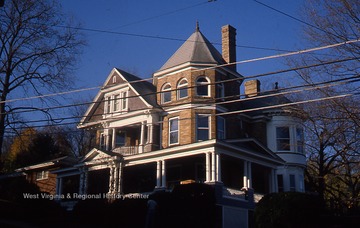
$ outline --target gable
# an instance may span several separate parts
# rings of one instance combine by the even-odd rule
[[[110,73],[102,87],[87,110],[84,116],[77,127],[81,128],[90,125],[99,124],[102,120],[106,120],[109,115],[114,116],[121,116],[122,114],[145,109],[150,109],[156,106],[156,98],[155,87],[150,83],[131,74],[116,68],[114,68]],[[121,101],[123,96],[126,98],[126,104],[121,104],[122,108],[113,112],[105,110],[108,108],[111,109],[114,105],[115,100]]]
[[[80,162],[80,163],[91,162],[97,160],[101,160],[108,159],[112,157],[111,155],[103,151],[99,150],[95,148],[94,148],[84,156],[84,157]]]

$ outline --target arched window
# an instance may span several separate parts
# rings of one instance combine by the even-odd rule
[[[186,79],[183,79],[179,81],[177,88],[177,99],[179,99],[186,98],[188,95],[188,83]]]
[[[196,81],[196,87],[197,95],[200,96],[209,97],[210,95],[210,87],[209,80],[205,77],[199,77]]]
[[[165,84],[162,89],[161,94],[161,103],[166,103],[171,101],[171,88],[170,84]]]

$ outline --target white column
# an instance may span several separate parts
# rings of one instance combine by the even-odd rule
[[[161,163],[162,165],[162,169],[161,167],[162,174],[161,172],[162,180],[162,187],[165,188],[166,188],[166,161],[164,160],[163,159]]]
[[[215,152],[212,152],[212,160],[211,158],[212,162],[211,160],[212,165],[211,170],[212,168],[211,173],[211,181],[215,181],[216,179],[215,180],[216,176],[216,157]]]
[[[244,168],[243,166],[243,173],[244,171],[243,178],[243,187],[246,188],[248,187],[248,165],[247,163],[249,162],[245,161],[243,163]]]
[[[216,153],[216,169],[217,167],[216,174],[216,181],[220,182],[222,181],[221,178],[221,157],[219,153]]]
[[[148,134],[147,143],[152,144],[153,142],[153,124],[149,124],[147,125],[148,127],[148,132],[147,136]]]
[[[145,131],[145,122],[142,122],[141,125],[140,141],[139,148],[139,153],[142,153],[144,148]]]
[[[157,161],[157,165],[156,176],[156,186],[157,188],[161,187],[161,161]]]
[[[57,195],[61,195],[62,193],[62,189],[63,179],[61,177],[57,177],[56,180],[56,193]]]
[[[211,155],[210,153],[206,153],[206,182],[210,182],[211,181],[210,177],[211,179]]]
[[[118,191],[118,180],[119,182],[118,173],[118,167],[116,164],[114,167],[114,180],[113,189],[113,193],[117,193]]]
[[[83,168],[82,168],[80,176],[79,195],[80,194],[85,194],[87,193],[88,181],[88,171],[86,167],[85,167]]]
[[[122,173],[123,169],[121,161],[119,164],[118,171],[118,180],[117,185],[118,183],[117,191],[118,193],[122,193]]]
[[[116,130],[114,127],[112,130],[112,149],[114,149],[116,144]]]
[[[109,188],[108,193],[112,193],[114,189],[114,167],[112,166],[110,167],[109,176]]]
[[[248,188],[252,188],[252,173],[251,166],[251,162],[248,162],[248,184],[247,182]]]

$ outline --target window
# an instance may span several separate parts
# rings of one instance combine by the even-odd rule
[[[188,95],[188,83],[186,79],[182,79],[178,84],[177,89],[177,99],[181,99],[187,97]]]
[[[36,180],[41,180],[49,178],[48,177],[49,172],[47,171],[39,171],[41,172],[37,172],[36,175]]]
[[[219,116],[217,118],[217,139],[221,139],[219,140],[225,139],[225,119],[223,117]]]
[[[111,111],[111,97],[107,97],[105,103],[105,113],[110,113]]]
[[[217,83],[216,86],[216,94],[217,98],[219,98],[223,100],[225,96],[224,91],[224,87],[223,83]]]
[[[296,128],[296,138],[297,152],[300,153],[304,153],[304,136],[303,129],[301,128]]]
[[[113,111],[115,112],[119,110],[120,99],[120,95],[115,95],[114,98],[114,102]]]
[[[175,144],[179,143],[179,121],[178,117],[170,119],[169,120],[169,144]]]
[[[197,141],[201,141],[208,140],[209,138],[209,115],[199,115],[201,114],[197,115],[197,119],[196,123],[197,127]]]
[[[166,103],[171,101],[171,88],[170,84],[166,84],[165,86],[164,84],[161,95],[161,99],[162,103]]]
[[[205,77],[199,77],[196,82],[196,87],[197,95],[200,96],[209,97],[210,95],[210,85],[208,79]]]
[[[277,127],[276,130],[276,136],[277,150],[280,151],[290,151],[290,131],[289,127]]]
[[[105,102],[104,113],[109,114],[114,112],[115,113],[121,111],[126,111],[128,106],[128,101],[127,97],[128,91],[121,91],[116,94],[110,95],[106,97],[105,98]]]
[[[115,147],[120,147],[125,146],[126,133],[125,132],[117,131],[115,137]]]
[[[289,182],[290,186],[289,191],[295,192],[296,190],[295,180],[295,176],[294,174],[290,174],[289,177]]]
[[[127,106],[128,102],[128,98],[127,100],[128,94],[127,96],[128,92],[129,91],[124,91],[120,93],[121,103],[121,110],[123,110],[123,111],[127,109],[128,105]]]
[[[278,192],[284,192],[284,186],[283,179],[283,175],[277,175],[278,188]]]
[[[116,76],[113,76],[112,81],[114,83],[116,83]]]

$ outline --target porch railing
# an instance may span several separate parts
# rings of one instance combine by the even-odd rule
[[[121,146],[123,147],[118,147],[113,149],[112,152],[121,154],[121,155],[125,156],[138,154],[139,152],[139,146]]]

